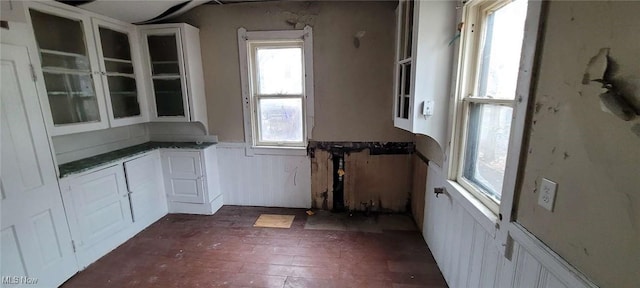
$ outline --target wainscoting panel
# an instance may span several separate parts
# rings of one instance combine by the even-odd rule
[[[558,256],[547,248],[538,240],[517,224],[513,224],[510,231],[516,229],[512,235],[514,240],[511,261],[504,256],[504,247],[495,237],[497,228],[481,224],[468,209],[468,205],[462,205],[459,201],[466,201],[460,197],[454,197],[449,193],[458,193],[450,191],[436,196],[433,192],[435,187],[446,187],[444,177],[440,167],[430,162],[427,175],[423,231],[423,235],[449,286],[454,288],[481,287],[501,287],[568,288],[597,287]]]
[[[217,146],[219,155],[220,184],[226,205],[264,206],[272,207],[311,208],[311,169],[310,158],[306,156],[272,155],[260,155],[246,156],[244,143],[221,143]]]

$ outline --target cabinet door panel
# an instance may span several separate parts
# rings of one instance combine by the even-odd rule
[[[103,99],[102,84],[97,74],[99,69],[97,59],[93,34],[89,18],[80,14],[42,4],[29,2],[29,18],[35,37],[46,90],[46,97],[42,97],[45,104],[45,118],[53,135],[60,135],[107,128],[109,124],[106,110]]]
[[[180,28],[162,28],[160,29],[150,29],[143,32],[143,44],[145,48],[148,64],[148,72],[150,76],[150,86],[153,90],[154,108],[151,109],[155,120],[164,121],[189,121],[189,106],[186,85],[186,74],[184,66],[181,32]]]
[[[127,228],[132,221],[128,192],[126,188],[124,175],[122,167],[118,165],[101,170],[73,179],[70,183],[70,197],[65,201],[75,213],[75,221],[80,235],[74,235],[75,238],[81,241],[77,244],[85,249],[98,244],[118,232]]]
[[[108,115],[112,127],[128,125],[139,123],[146,121],[143,107],[147,104],[143,99],[144,92],[141,77],[139,58],[136,53],[137,49],[137,42],[131,40],[136,38],[136,31],[131,27],[123,26],[97,19],[93,19],[94,28],[96,39],[104,90],[107,99]]]
[[[196,152],[165,152],[166,172],[172,177],[185,178],[190,179],[194,179],[202,175],[202,170],[200,157],[200,153]]]
[[[153,79],[153,87],[155,92],[156,104],[156,109],[158,117],[177,116],[185,116],[185,111],[182,105],[183,104],[182,83],[180,78],[170,79]]]
[[[204,191],[202,178],[192,179],[182,179],[174,178],[169,180],[170,189],[168,190],[172,193],[168,197],[171,201],[191,203],[205,203],[203,190]]]
[[[162,159],[165,182],[165,188],[167,192],[167,198],[169,201],[193,203],[205,203],[202,163],[201,160],[201,153],[188,151],[167,151],[163,153]]]
[[[166,201],[166,197],[163,192],[163,183],[160,160],[157,154],[144,156],[124,163],[128,190],[131,194],[131,204],[133,216],[133,221],[136,223],[143,222],[147,223],[152,222],[157,218],[162,216],[167,213]]]

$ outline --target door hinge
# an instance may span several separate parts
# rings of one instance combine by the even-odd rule
[[[37,78],[34,66],[31,63],[30,65],[30,69],[32,77],[32,78],[34,82],[37,81]]]
[[[72,243],[73,252],[76,253],[76,248],[75,241],[74,240],[70,241],[72,242],[71,245]]]

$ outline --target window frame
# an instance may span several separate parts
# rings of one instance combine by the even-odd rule
[[[470,110],[473,104],[483,104],[508,107],[512,108],[512,117],[511,126],[513,126],[516,102],[515,95],[513,100],[509,99],[499,99],[487,98],[482,95],[476,95],[482,77],[481,73],[483,49],[486,39],[488,15],[512,2],[508,0],[501,0],[495,1],[485,0],[483,1],[470,1],[465,7],[464,15],[467,26],[463,45],[461,73],[464,79],[458,96],[461,102],[461,118],[458,124],[459,133],[458,137],[459,143],[456,153],[456,168],[454,180],[463,187],[494,213],[498,214],[501,201],[497,201],[489,196],[489,192],[480,185],[465,177],[465,163],[469,143],[468,134],[471,128]],[[511,142],[513,127],[510,128],[509,143]],[[504,177],[503,179],[503,191],[504,189]],[[502,191],[496,191],[502,195]]]
[[[458,15],[458,21],[464,23],[457,49],[458,53],[455,64],[456,69],[455,75],[456,82],[452,83],[455,93],[451,106],[450,139],[447,151],[448,159],[445,160],[445,168],[448,176],[447,187],[456,191],[469,199],[470,205],[475,206],[490,222],[497,223],[502,222],[509,223],[513,221],[512,209],[515,192],[521,171],[518,167],[526,152],[521,150],[525,141],[524,132],[531,125],[526,120],[531,117],[530,109],[534,88],[533,77],[536,71],[538,58],[536,53],[539,49],[542,28],[545,24],[542,20],[546,6],[542,1],[528,0],[523,41],[519,65],[515,99],[511,100],[491,99],[492,103],[506,104],[513,107],[510,134],[500,203],[495,202],[464,180],[458,181],[463,172],[464,150],[467,144],[466,139],[468,123],[469,101],[465,99],[475,86],[480,67],[480,61],[473,52],[479,53],[483,43],[476,38],[484,38],[484,31],[479,32],[470,30],[475,29],[478,18],[484,16],[483,11],[491,11],[501,7],[511,2],[507,0],[472,0],[460,4],[464,5]],[[476,102],[486,102],[478,97],[472,100]]]
[[[241,78],[244,122],[245,146],[247,155],[260,154],[297,154],[306,153],[306,147],[312,131],[314,115],[313,86],[313,74],[312,29],[309,25],[302,30],[260,31],[248,31],[244,28],[238,28],[238,42]],[[302,63],[304,76],[303,83],[303,94],[257,94],[257,69],[254,65],[257,47],[281,46],[286,47],[302,47]],[[260,141],[259,117],[258,104],[261,99],[275,99],[279,98],[302,99],[302,114],[303,142],[292,142],[284,141],[280,142]]]

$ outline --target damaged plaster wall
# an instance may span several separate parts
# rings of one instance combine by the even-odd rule
[[[617,63],[617,70],[614,74],[614,86],[622,84],[627,102],[640,101],[639,87],[640,69],[640,19],[640,2],[628,1],[550,1],[543,50],[530,131],[530,138],[522,185],[517,206],[517,221],[529,230],[570,263],[583,272],[601,287],[636,287],[640,281],[640,152],[640,120],[636,117],[622,116],[601,100],[601,94],[608,92],[603,83],[591,80],[603,79],[605,64],[588,65],[606,47],[609,57]],[[554,212],[550,212],[537,205],[539,186],[543,177],[558,183]],[[591,74],[585,78],[585,71]]]
[[[209,120],[210,133],[218,135],[220,142],[244,142],[240,77],[237,41],[237,28],[244,27],[248,30],[275,30],[300,29],[307,24],[313,27],[314,40],[315,126],[312,139],[321,141],[413,141],[413,134],[394,128],[392,117],[393,68],[395,16],[396,3],[392,1],[369,2],[329,1],[304,2],[300,1],[284,2],[269,2],[198,6],[174,21],[186,22],[200,28],[201,44]]]
[[[344,152],[344,167],[343,171],[344,187],[344,205],[346,210],[386,212],[408,212],[410,208],[410,199],[412,192],[412,154],[388,154],[376,155],[371,153],[369,148],[361,151]],[[330,210],[334,208],[333,193],[333,180],[332,176],[334,168],[331,151],[316,149],[311,162],[312,192],[312,208]]]

